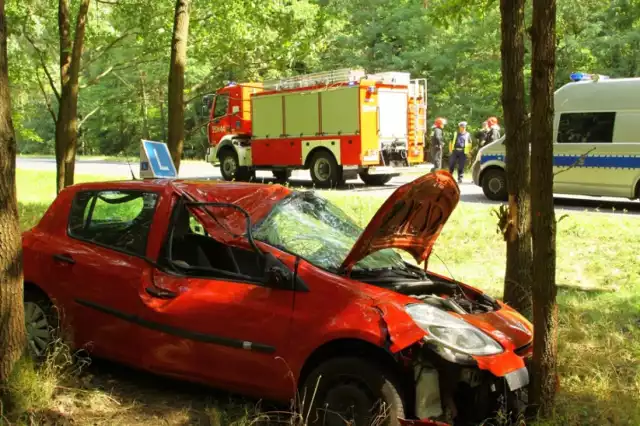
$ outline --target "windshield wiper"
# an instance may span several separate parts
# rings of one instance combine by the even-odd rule
[[[355,269],[351,272],[354,274],[371,276],[388,275],[398,276],[410,278],[415,278],[422,279],[426,276],[416,271],[412,271],[404,268],[396,267],[385,267],[383,268],[375,268],[359,269]]]

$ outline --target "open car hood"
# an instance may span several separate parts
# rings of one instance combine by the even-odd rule
[[[417,262],[427,261],[433,246],[443,227],[459,200],[460,192],[458,186],[450,173],[446,171],[438,171],[424,175],[396,189],[375,214],[345,259],[341,267],[341,271],[350,272],[355,264],[372,253],[384,249],[393,248],[405,250],[412,255]]]

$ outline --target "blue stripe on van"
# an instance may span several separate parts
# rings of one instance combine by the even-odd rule
[[[601,168],[617,168],[640,169],[640,156],[588,156],[584,158],[584,164],[576,163],[581,156],[579,154],[574,156],[554,156],[554,166],[559,167],[569,167],[576,164],[576,167]],[[504,161],[505,155],[492,154],[490,155],[483,155],[481,159],[481,164],[491,161]]]

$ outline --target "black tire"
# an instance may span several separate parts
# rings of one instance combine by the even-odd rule
[[[273,170],[272,173],[276,181],[280,183],[284,183],[288,181],[289,178],[291,177],[292,171],[288,169],[283,169],[285,170]]]
[[[484,193],[487,198],[494,201],[506,201],[507,199],[506,175],[503,169],[490,169],[483,173],[481,184]]]
[[[384,174],[378,175],[370,175],[367,169],[363,171],[359,172],[359,176],[362,181],[367,185],[374,186],[380,186],[384,185],[390,181],[393,177],[393,175]]]
[[[224,180],[229,181],[235,180],[240,181],[250,181],[254,176],[254,172],[250,171],[248,167],[240,167],[237,153],[233,149],[226,147],[228,148],[223,148],[219,154],[220,168],[221,174]]]
[[[313,182],[317,187],[324,188],[335,187],[341,184],[342,180],[342,170],[338,165],[336,159],[332,153],[323,150],[315,153],[312,158],[310,164],[310,174]]]
[[[356,358],[333,358],[321,364],[309,375],[300,391],[300,398],[303,398],[303,414],[308,416],[308,424],[313,425],[337,425],[352,424],[366,426],[374,422],[380,425],[395,426],[399,425],[398,418],[405,418],[404,405],[396,377],[378,365],[364,359]]]
[[[28,349],[32,357],[36,360],[40,360],[44,359],[52,344],[59,334],[59,319],[57,310],[49,299],[43,292],[32,289],[25,289],[24,294],[24,305],[25,323],[27,335]]]

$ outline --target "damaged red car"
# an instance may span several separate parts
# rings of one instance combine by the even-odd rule
[[[532,325],[516,311],[469,285],[428,271],[428,259],[436,239],[459,200],[459,188],[449,173],[437,171],[400,187],[387,199],[364,230],[331,202],[311,192],[295,191],[279,185],[189,180],[151,180],[78,184],[62,191],[36,226],[23,234],[25,286],[25,313],[30,347],[36,355],[44,353],[56,332],[66,336],[76,348],[86,348],[92,355],[171,377],[203,383],[232,392],[283,403],[293,401],[308,414],[309,423],[344,424],[344,418],[360,425],[385,419],[386,424],[411,424],[417,420],[475,425],[502,412],[516,416],[524,408],[529,377],[527,367],[533,336]],[[409,253],[420,267],[404,260],[398,251]]]

